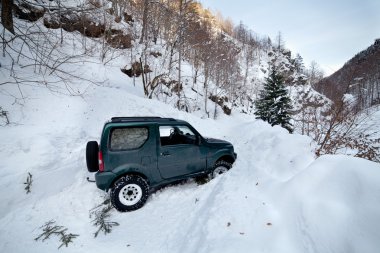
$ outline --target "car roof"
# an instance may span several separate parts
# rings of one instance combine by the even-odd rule
[[[154,122],[161,123],[175,123],[173,122],[180,123],[186,123],[185,121],[172,118],[153,117],[112,117],[111,119],[111,123],[125,123],[136,122],[134,123],[141,122],[150,122],[156,123]]]

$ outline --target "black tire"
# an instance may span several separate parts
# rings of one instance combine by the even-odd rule
[[[110,194],[111,202],[115,209],[121,212],[133,211],[138,209],[142,207],[145,203],[149,196],[149,186],[146,180],[139,176],[131,175],[127,175],[116,182],[114,187],[111,190]]]
[[[214,178],[219,175],[224,173],[230,169],[231,169],[232,165],[232,164],[223,160],[220,160],[215,163],[212,173],[211,171],[211,178]]]
[[[86,159],[87,167],[89,172],[95,172],[99,170],[99,166],[98,155],[99,150],[98,143],[95,141],[91,141],[87,143],[86,148]]]

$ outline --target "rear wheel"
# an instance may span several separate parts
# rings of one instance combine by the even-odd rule
[[[95,141],[91,141],[87,143],[86,148],[86,159],[87,167],[89,172],[95,172],[99,170],[99,166],[98,155],[99,150],[98,143]]]
[[[116,182],[110,193],[111,199],[112,204],[118,211],[123,212],[136,210],[140,208],[144,205],[146,201],[149,196],[149,186],[145,179],[139,176],[129,175],[131,176],[126,176]]]

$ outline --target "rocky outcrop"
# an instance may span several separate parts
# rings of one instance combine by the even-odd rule
[[[122,49],[131,48],[132,46],[132,36],[129,34],[124,34],[123,31],[114,29],[111,29],[106,35],[106,40],[109,45],[114,48]]]
[[[104,23],[97,21],[95,16],[92,14],[84,12],[67,11],[60,15],[56,12],[51,13],[47,13],[44,17],[44,24],[47,28],[56,29],[61,28],[69,32],[77,31],[84,35],[88,37],[97,38],[104,36],[107,42],[111,47],[121,49],[132,48],[132,36],[129,34],[125,34],[122,30],[114,29],[106,29]]]
[[[142,64],[138,62],[133,62],[135,63],[132,63],[131,67],[126,66],[122,69],[121,70],[122,72],[130,77],[138,77],[143,73],[147,73],[152,72],[149,67],[149,65],[144,65],[146,66],[142,67]]]
[[[27,2],[23,2],[18,5],[14,4],[13,6],[14,12],[16,17],[33,22],[37,21],[39,19],[44,16],[45,12],[45,9],[43,8],[39,8],[31,4],[25,3]]]
[[[210,95],[209,98],[212,101],[216,103],[221,107],[223,111],[226,115],[230,115],[232,110],[224,103],[226,103],[228,102],[228,98],[224,96]]]
[[[90,14],[83,13],[79,13],[75,11],[67,11],[60,15],[56,12],[50,13],[44,16],[44,24],[47,28],[56,29],[61,28],[69,32],[77,31],[84,35],[89,37],[93,37],[97,38],[102,36],[105,31],[105,25],[94,21]]]

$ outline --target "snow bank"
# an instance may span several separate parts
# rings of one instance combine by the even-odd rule
[[[325,156],[315,160],[311,140],[305,136],[288,134],[285,129],[274,127],[246,115],[236,114],[221,117],[216,121],[185,113],[157,101],[142,98],[140,87],[135,87],[130,83],[123,84],[119,81],[107,86],[90,86],[82,97],[61,95],[44,89],[33,87],[23,88],[26,99],[23,106],[14,103],[6,96],[2,96],[3,102],[17,123],[0,128],[0,184],[3,190],[0,199],[0,252],[39,252],[53,252],[59,245],[58,238],[52,238],[43,242],[33,240],[42,232],[40,227],[50,219],[68,228],[68,232],[80,234],[68,248],[60,248],[64,252],[107,252],[111,251],[144,252],[366,252],[375,252],[380,246],[378,228],[380,224],[380,165],[361,159],[343,156]],[[188,121],[205,136],[227,139],[234,144],[238,157],[233,169],[224,175],[204,185],[199,185],[191,181],[184,184],[168,187],[153,194],[142,209],[129,213],[119,213],[112,210],[110,220],[118,222],[120,226],[114,228],[111,234],[92,237],[96,229],[92,224],[89,211],[103,201],[104,193],[85,180],[87,176],[94,176],[86,171],[84,152],[86,141],[99,138],[104,121],[115,115],[151,115],[180,118]],[[34,179],[30,194],[26,194],[24,188],[27,172],[31,172]],[[110,68],[107,75],[113,76]]]
[[[229,117],[221,114],[217,120],[203,119],[204,114],[199,111],[189,114],[157,101],[144,99],[140,81],[136,85],[119,71],[122,61],[105,66],[93,60],[85,64],[72,65],[88,79],[107,80],[100,85],[93,85],[85,82],[72,86],[86,92],[80,96],[63,95],[64,91],[55,87],[54,91],[34,86],[22,86],[24,100],[15,99],[19,91],[16,85],[9,84],[0,86],[0,105],[9,112],[12,124],[0,128],[0,186],[2,190],[0,197],[0,252],[55,252],[60,244],[56,236],[43,242],[34,240],[42,231],[40,227],[50,219],[67,228],[69,233],[80,234],[68,247],[60,248],[61,252],[219,252],[343,252],[374,253],[380,248],[380,186],[380,165],[357,158],[342,156],[325,156],[315,160],[311,138],[299,135],[290,135],[283,128],[271,126],[250,116],[234,113]],[[120,213],[112,210],[110,220],[121,224],[114,228],[111,234],[94,237],[95,228],[88,212],[103,201],[104,193],[96,188],[95,184],[87,182],[86,177],[93,177],[86,169],[84,153],[86,141],[99,139],[103,123],[113,116],[156,116],[180,118],[188,121],[205,136],[227,139],[233,143],[239,158],[230,171],[206,184],[198,185],[192,181],[182,184],[165,188],[153,194],[142,209],[129,213]],[[24,183],[29,172],[34,176],[30,194],[25,194]],[[10,78],[6,68],[1,68],[0,78]],[[37,74],[27,72],[31,77]]]
[[[276,206],[279,222],[279,231],[287,237],[286,241],[292,244],[293,250],[288,252],[377,252],[380,244],[376,238],[380,238],[380,207],[379,203],[380,195],[380,168],[379,164],[360,159],[344,156],[323,156],[314,162],[302,172],[287,182],[277,187],[271,193]]]
[[[343,156],[324,156],[314,161],[313,148],[308,137],[288,134],[286,130],[272,126],[244,115],[225,116],[215,121],[180,112],[167,105],[131,94],[128,88],[119,85],[115,87],[90,87],[84,97],[71,97],[59,95],[35,88],[25,89],[25,94],[34,99],[27,100],[23,110],[24,118],[20,117],[18,124],[1,128],[0,133],[2,144],[0,155],[0,184],[3,188],[0,227],[0,252],[36,252],[53,252],[59,245],[58,238],[53,238],[43,242],[33,240],[41,233],[40,226],[51,219],[66,227],[69,232],[81,235],[67,248],[60,248],[66,252],[77,252],[90,251],[103,252],[124,250],[131,252],[374,252],[380,245],[378,241],[380,185],[380,168],[378,164],[355,158]],[[85,171],[84,150],[86,141],[98,138],[104,121],[115,115],[152,115],[178,117],[189,121],[204,135],[227,139],[234,144],[239,157],[234,168],[226,174],[200,187],[193,182],[165,188],[153,194],[142,209],[129,213],[112,212],[111,220],[120,223],[109,236],[101,234],[95,239],[92,234],[96,231],[89,217],[89,211],[102,201],[104,194],[85,179],[90,174]],[[29,170],[33,175],[32,193],[26,195],[22,185]]]

